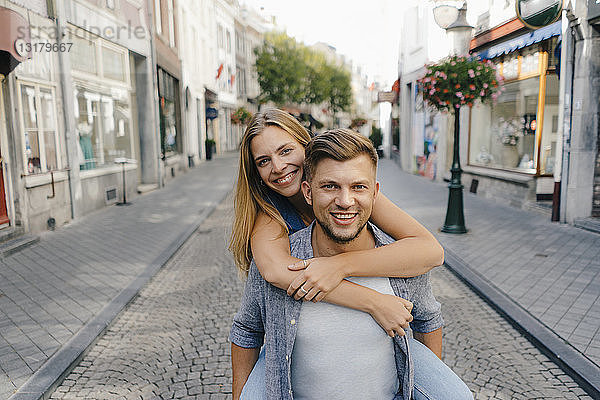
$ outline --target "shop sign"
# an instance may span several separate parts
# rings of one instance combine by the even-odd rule
[[[596,23],[600,23],[600,0],[588,0],[588,13],[587,11],[588,20],[597,19]]]
[[[394,91],[382,91],[378,92],[378,98],[377,102],[379,103],[386,102],[394,103],[396,98],[396,92]]]
[[[537,29],[552,24],[560,18],[563,5],[563,0],[517,0],[515,4],[518,19],[525,25],[531,29]]]
[[[210,120],[215,119],[218,117],[218,111],[216,108],[208,107],[210,108],[206,108],[206,118]]]

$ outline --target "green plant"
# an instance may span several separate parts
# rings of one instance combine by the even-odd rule
[[[233,124],[240,125],[247,125],[250,121],[252,117],[252,113],[251,113],[244,107],[239,107],[236,111],[231,114],[231,121]]]
[[[480,60],[473,57],[452,56],[434,64],[426,65],[426,74],[418,81],[425,101],[432,107],[440,111],[450,111],[464,105],[472,106],[477,100],[484,102],[495,100],[502,89],[502,77],[497,77],[494,65],[490,60]]]
[[[216,145],[216,144],[215,140],[211,139],[207,139],[206,138],[205,143],[207,146],[211,146],[211,147]]]
[[[382,138],[381,129],[375,126],[372,126],[371,132],[372,132],[369,138],[373,144],[375,148],[378,148],[382,143]]]

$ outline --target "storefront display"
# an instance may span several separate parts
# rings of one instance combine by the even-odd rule
[[[179,84],[178,80],[159,67],[158,72],[159,106],[161,144],[161,152],[165,157],[179,152],[178,120],[177,115],[179,115]]]
[[[492,105],[475,105],[471,111],[471,123],[469,147],[469,165],[480,166],[543,175],[552,173],[554,163],[558,117],[558,79],[554,71],[548,71],[548,53],[543,50],[556,43],[550,39],[543,44],[536,44],[522,49],[516,54],[508,54],[494,60],[498,73],[505,79],[504,90]]]
[[[132,90],[129,74],[127,50],[119,47],[100,38],[85,38],[75,36],[71,60],[73,69],[74,82],[75,108],[78,138],[78,151],[80,163],[80,170],[89,170],[113,165],[116,158],[134,158],[134,148],[132,138]]]

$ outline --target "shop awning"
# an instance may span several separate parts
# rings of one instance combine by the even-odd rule
[[[28,21],[18,13],[10,9],[4,7],[0,7],[0,74],[6,75],[12,71],[20,63],[31,57],[29,26]]]
[[[552,37],[561,35],[561,22],[560,20],[552,24],[536,30],[532,31],[509,40],[492,46],[486,49],[481,50],[476,53],[481,59],[489,59],[513,52],[517,50],[545,40]]]

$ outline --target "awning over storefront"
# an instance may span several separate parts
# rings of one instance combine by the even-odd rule
[[[18,13],[10,9],[4,7],[0,7],[0,74],[6,75],[12,71],[20,63],[31,57],[29,26],[28,21]]]
[[[476,53],[481,59],[490,59],[504,54],[508,54],[519,49],[523,48],[561,34],[561,22],[560,20],[552,24],[519,36],[504,42],[496,44],[486,49],[481,50]]]

